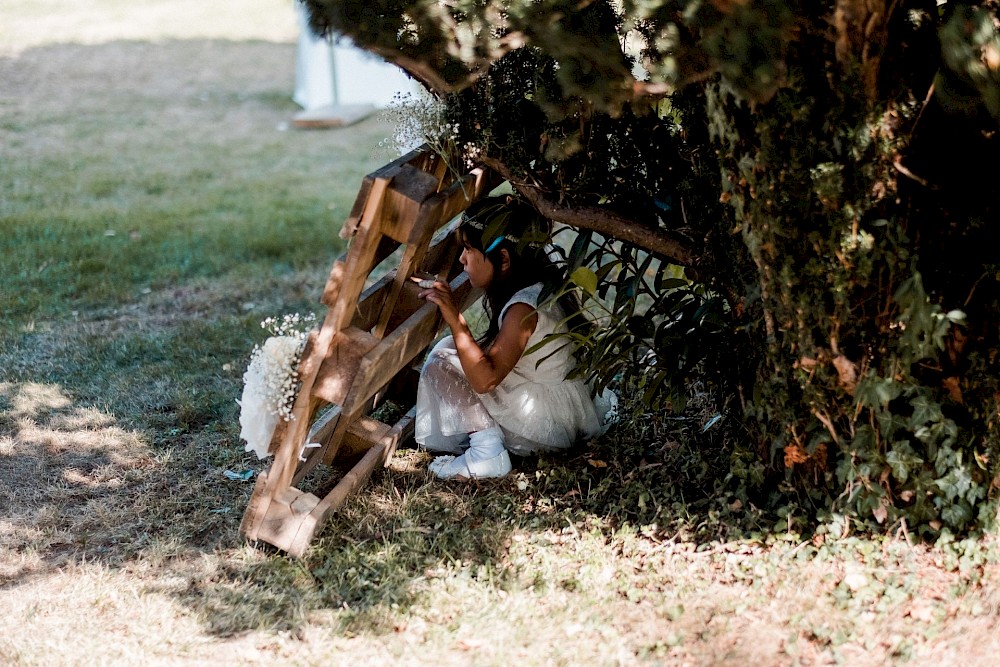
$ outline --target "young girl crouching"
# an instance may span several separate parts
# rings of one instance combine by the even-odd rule
[[[512,469],[508,451],[518,455],[565,449],[582,437],[592,437],[605,431],[604,418],[609,396],[598,399],[605,409],[599,410],[585,381],[566,379],[577,363],[566,340],[556,340],[528,354],[524,353],[549,335],[589,325],[574,292],[539,303],[544,288],[557,294],[565,276],[549,255],[550,223],[531,206],[514,198],[504,196],[482,199],[467,209],[457,235],[464,248],[460,260],[473,286],[484,290],[483,306],[489,321],[485,334],[478,341],[454,304],[448,283],[439,280],[419,295],[437,305],[451,333],[431,350],[420,374],[416,406],[415,440],[425,449],[453,454],[435,458],[428,469],[439,478],[502,478]]]

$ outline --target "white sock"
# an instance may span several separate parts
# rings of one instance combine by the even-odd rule
[[[465,454],[468,461],[482,461],[490,459],[500,455],[504,450],[503,432],[498,425],[484,430],[472,433],[469,440],[469,448]]]

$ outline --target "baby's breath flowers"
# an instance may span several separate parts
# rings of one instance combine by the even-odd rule
[[[458,133],[458,126],[447,122],[445,118],[445,106],[441,101],[427,94],[397,93],[381,115],[382,119],[391,125],[393,129],[392,136],[380,142],[379,146],[401,155],[426,143],[442,148],[449,143],[453,145]]]
[[[270,454],[269,448],[278,420],[289,421],[292,417],[292,411],[300,384],[297,369],[307,338],[308,327],[316,320],[314,315],[301,316],[297,313],[283,316],[280,320],[269,316],[260,326],[273,334],[260,345],[255,345],[251,353],[248,367],[243,377],[244,383],[242,398],[236,402],[241,406],[240,420],[241,428],[240,438],[246,441],[245,451],[254,451],[261,460]]]
[[[397,93],[381,114],[381,118],[393,128],[393,134],[379,143],[379,148],[384,149],[395,157],[426,144],[435,152],[450,161],[455,155],[463,162],[466,169],[477,165],[482,154],[482,147],[468,141],[459,147],[460,125],[446,118],[446,106],[442,101],[426,93]]]

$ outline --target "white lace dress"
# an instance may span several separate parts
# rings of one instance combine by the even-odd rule
[[[593,437],[604,431],[604,424],[586,383],[580,379],[566,380],[575,363],[564,339],[556,339],[532,353],[523,356],[495,390],[484,394],[475,393],[465,377],[452,337],[448,335],[433,348],[423,366],[418,386],[416,406],[415,438],[417,443],[429,450],[460,453],[467,442],[469,433],[500,425],[505,437],[505,448],[518,455],[567,448],[582,437]],[[557,304],[545,304],[538,312],[537,325],[527,344],[527,350],[556,330],[564,316]],[[516,292],[500,313],[501,322],[512,304],[525,303],[536,309],[542,285],[536,284]]]

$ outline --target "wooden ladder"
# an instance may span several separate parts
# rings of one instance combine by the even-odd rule
[[[323,524],[370,475],[378,464],[386,465],[399,442],[412,436],[415,416],[415,361],[435,339],[443,324],[436,307],[417,298],[419,287],[409,278],[417,272],[432,273],[449,281],[458,307],[463,311],[478,297],[457,261],[460,250],[453,233],[460,212],[501,182],[493,173],[478,169],[458,177],[441,158],[424,148],[403,156],[366,176],[340,236],[351,239],[349,251],[333,265],[321,299],[328,309],[321,327],[309,333],[298,370],[301,385],[288,422],[280,422],[269,446],[275,458],[267,470],[259,474],[239,530],[247,540],[267,542],[294,556],[301,556]],[[364,454],[323,498],[295,488],[316,465],[354,457]],[[369,415],[397,387],[396,397],[409,411],[394,424],[382,423]],[[399,265],[364,288],[375,267],[401,248]]]

